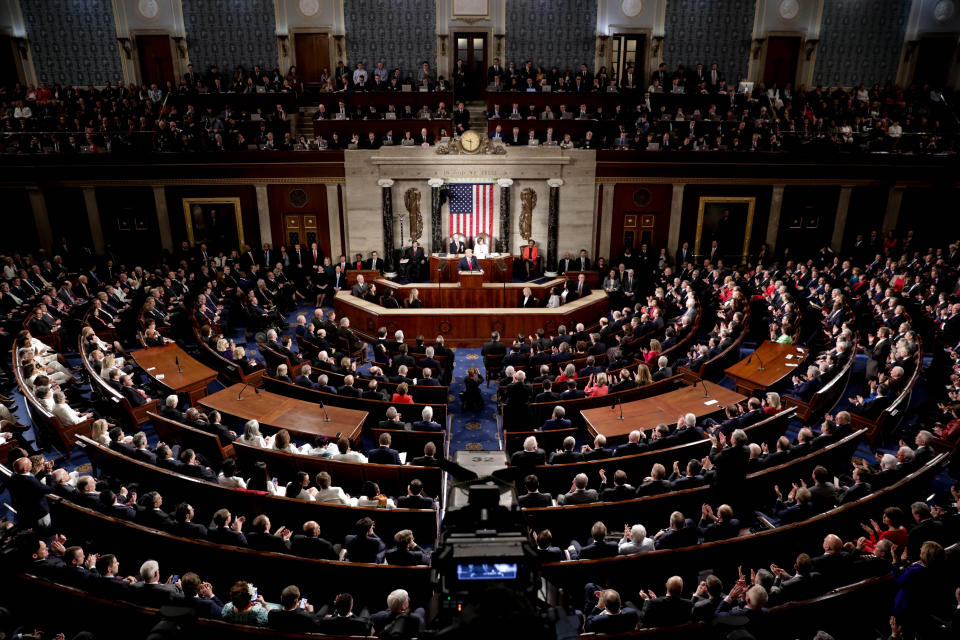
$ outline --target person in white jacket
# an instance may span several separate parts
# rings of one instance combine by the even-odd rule
[[[93,416],[90,412],[79,414],[72,408],[68,404],[65,396],[61,391],[56,391],[53,395],[54,405],[52,413],[58,418],[63,426],[72,426],[84,421],[84,420]]]

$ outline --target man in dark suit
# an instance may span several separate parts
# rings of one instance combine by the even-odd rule
[[[459,260],[458,267],[458,271],[480,271],[480,266],[477,258],[473,256],[472,249],[465,249],[465,256]]]
[[[422,420],[416,421],[412,424],[412,429],[415,431],[425,431],[442,432],[444,431],[444,427],[438,423],[433,421],[433,408],[430,406],[426,406],[422,411]]]
[[[631,607],[622,606],[619,593],[612,589],[600,591],[598,586],[591,583],[586,586],[587,593],[597,598],[597,605],[586,615],[585,630],[594,633],[618,633],[632,631],[636,628],[639,620],[639,613]]]
[[[173,530],[173,534],[188,538],[206,539],[208,535],[208,531],[206,527],[192,521],[194,516],[194,509],[189,503],[182,503],[176,507],[175,517],[176,523]]]
[[[240,531],[246,517],[233,519],[232,514],[226,509],[220,509],[214,513],[212,521],[213,526],[208,531],[208,538],[210,541],[225,545],[246,547],[247,543],[246,536]]]
[[[585,274],[580,273],[576,283],[572,288],[572,292],[576,294],[576,299],[580,299],[586,296],[590,295],[591,291],[590,287],[586,280]]]
[[[872,489],[870,484],[863,480],[869,474],[861,467],[854,467],[852,474],[854,482],[851,486],[845,489],[841,490],[837,497],[837,504],[841,505],[853,502],[871,493]]]
[[[181,594],[181,589],[173,584],[160,584],[160,577],[159,564],[153,560],[147,560],[140,568],[140,576],[142,581],[135,584],[131,592],[132,599],[139,604],[152,607],[160,607],[170,603],[172,599]]]
[[[384,261],[379,258],[379,252],[373,251],[370,258],[364,264],[364,268],[368,270],[374,270],[383,273],[384,265]]]
[[[568,436],[563,441],[561,450],[554,452],[550,457],[549,464],[562,464],[575,463],[581,461],[583,457],[583,453],[573,450],[576,442],[572,436]]]
[[[332,544],[327,540],[320,536],[321,531],[318,523],[314,521],[307,521],[303,526],[303,533],[294,535],[290,539],[291,552],[299,556],[312,558],[333,560],[337,560],[337,554]]]
[[[439,461],[436,456],[436,445],[432,442],[428,442],[424,447],[424,455],[413,458],[409,463],[413,466],[439,466]]]
[[[333,608],[333,613],[326,616],[318,623],[321,631],[326,634],[333,635],[353,635],[368,636],[372,631],[372,625],[367,618],[352,614],[353,600],[352,595],[344,593],[337,596]]]
[[[812,397],[823,385],[818,367],[814,366],[809,366],[806,375],[802,377],[794,376],[791,379],[794,385],[787,395],[794,397],[805,402],[810,401]]]
[[[562,400],[566,400],[582,398],[586,397],[585,391],[583,389],[579,389],[575,380],[567,380],[567,390],[563,392],[561,396]]]
[[[481,355],[485,358],[492,356],[504,356],[506,353],[506,344],[499,342],[500,336],[499,332],[494,331],[491,334],[490,342],[484,344],[481,350]]]
[[[561,395],[552,390],[552,382],[549,378],[542,381],[542,387],[543,391],[535,396],[534,402],[538,403],[547,402],[555,402],[561,399]]]
[[[5,482],[10,492],[14,507],[17,511],[19,520],[27,526],[49,526],[50,520],[50,512],[46,497],[47,490],[32,472],[33,464],[27,456],[16,460],[13,464],[14,474]]]
[[[563,505],[586,504],[596,502],[600,499],[596,489],[587,489],[588,479],[585,473],[576,474],[569,493],[558,496],[558,504]]]
[[[565,418],[565,408],[558,404],[554,409],[551,418],[546,421],[539,430],[544,431],[544,430],[563,429],[570,428],[571,424],[571,420]]]
[[[433,499],[423,494],[423,484],[421,480],[414,478],[408,485],[408,494],[397,499],[396,504],[398,508],[415,509],[435,509],[435,504]]]
[[[409,261],[407,264],[407,276],[408,280],[416,281],[422,279],[428,269],[428,262],[423,249],[416,240],[410,247],[406,249],[404,257]]]
[[[466,246],[463,240],[454,234],[450,239],[449,246],[449,253],[456,255],[462,254],[466,252]]]
[[[283,553],[289,552],[290,548],[290,538],[293,532],[285,527],[279,527],[275,534],[270,532],[271,526],[269,518],[265,515],[261,514],[254,519],[251,530],[246,535],[249,547],[261,551],[265,551]]]
[[[601,522],[595,522],[591,529],[591,541],[585,546],[581,546],[577,540],[573,540],[568,548],[571,559],[595,559],[613,557],[617,556],[618,552],[618,542],[606,539],[607,533],[607,527]]]
[[[318,620],[314,613],[314,608],[312,604],[307,604],[301,608],[301,598],[299,589],[293,584],[283,589],[281,593],[280,604],[282,608],[278,609],[271,609],[268,613],[268,626],[281,632],[290,633],[300,633],[315,632],[319,631]]]
[[[144,526],[164,531],[172,531],[175,525],[175,520],[167,513],[161,509],[162,503],[162,497],[157,491],[152,491],[145,494],[141,500],[142,508],[137,515],[136,521]]]
[[[387,464],[402,465],[398,452],[390,447],[392,439],[389,433],[383,433],[379,436],[378,447],[368,452],[368,462],[376,464]]]
[[[552,497],[547,493],[543,493],[539,491],[539,484],[537,476],[529,473],[524,479],[524,483],[527,493],[518,497],[518,501],[521,508],[544,507],[549,507],[553,505]]]
[[[525,439],[523,446],[523,450],[515,452],[510,459],[510,465],[513,467],[531,467],[546,464],[546,455],[544,451],[538,448],[536,437],[530,436]]]
[[[600,500],[604,502],[613,502],[625,500],[635,497],[635,488],[627,483],[627,473],[620,469],[616,470],[614,474],[612,485],[607,480],[605,469],[600,469],[600,476],[603,482],[600,487]]]
[[[399,531],[395,534],[394,539],[396,546],[386,552],[385,558],[389,565],[408,566],[429,565],[429,553],[415,543],[412,531],[409,529],[404,529]]]
[[[645,600],[641,613],[641,620],[644,627],[672,626],[686,623],[691,620],[693,605],[692,601],[682,597],[683,587],[683,580],[678,576],[673,576],[666,581],[666,595],[658,598],[651,590],[647,593],[639,592],[640,597]]]

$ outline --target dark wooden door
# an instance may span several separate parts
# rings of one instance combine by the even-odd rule
[[[327,257],[331,255],[329,228],[321,217],[315,214],[295,214],[283,213],[284,234],[283,239],[289,249],[299,242],[304,249],[308,249],[313,242],[317,242],[319,247]]]
[[[487,34],[483,33],[457,32],[454,34],[455,50],[456,54],[449,79],[453,85],[458,60],[462,60],[467,72],[466,82],[455,97],[458,100],[472,100],[482,95],[489,81],[486,77],[487,69]]]
[[[137,35],[136,39],[142,83],[147,85],[156,84],[161,88],[167,80],[175,80],[172,54],[169,35]]]
[[[949,71],[956,47],[956,36],[950,37],[926,37],[921,40],[919,47],[919,52],[914,73],[914,83],[921,87],[925,84],[929,84],[933,88],[942,89],[946,83]]]
[[[299,75],[303,80],[304,84],[316,86],[320,84],[324,69],[329,69],[330,65],[329,50],[329,35],[324,33],[294,33],[295,62]]]
[[[767,52],[763,80],[768,88],[774,83],[781,87],[788,83],[795,83],[801,40],[799,36],[770,36],[767,41]]]
[[[11,87],[20,81],[17,63],[14,53],[14,45],[10,36],[0,36],[0,86]]]

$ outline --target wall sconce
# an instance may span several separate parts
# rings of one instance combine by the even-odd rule
[[[754,60],[758,59],[764,43],[765,43],[765,38],[757,38],[759,39],[754,39],[753,44],[752,56]]]
[[[599,45],[598,54],[601,59],[605,56],[605,46],[607,42],[610,37],[609,35],[599,35]]]
[[[818,45],[819,41],[818,39],[811,39],[806,41],[806,46],[805,57],[806,61],[810,60],[812,55],[816,49]]]
[[[336,49],[338,58],[342,59],[344,57],[343,48],[343,43],[344,35],[340,34],[337,34],[333,36],[336,43]]]
[[[186,44],[186,40],[184,36],[173,36],[172,39],[174,41],[178,54],[181,59],[186,59],[187,49]]]
[[[654,57],[658,56],[661,50],[664,37],[663,35],[656,35],[652,38],[655,43],[653,49],[652,54]]]
[[[447,52],[446,48],[448,35],[443,34],[438,35],[440,43],[440,56],[446,56]]]
[[[126,57],[130,60],[132,57],[132,49],[131,42],[130,38],[126,37],[118,37],[117,40]]]
[[[288,56],[288,47],[289,35],[285,34],[277,35],[277,38],[280,45],[281,51],[281,56],[284,57]]]
[[[503,53],[503,46],[504,34],[495,34],[494,37],[496,40],[496,57],[502,57]]]

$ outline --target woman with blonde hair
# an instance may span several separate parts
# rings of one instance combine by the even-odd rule
[[[276,377],[277,379],[285,382],[292,383],[293,381],[288,374],[288,368],[286,364],[281,364],[277,366],[276,373]]]
[[[277,450],[289,453],[299,454],[308,452],[313,449],[309,445],[304,445],[304,447],[297,447],[292,441],[289,431],[285,429],[280,429],[274,436],[273,448]]]
[[[767,392],[764,401],[764,411],[765,415],[771,416],[781,411],[781,400],[779,394],[775,392]]]
[[[110,440],[108,433],[109,423],[104,419],[99,419],[94,421],[91,427],[91,431],[90,438],[95,441],[105,446],[109,446]]]
[[[597,374],[591,374],[590,379],[584,390],[586,395],[589,397],[595,397],[607,395],[609,391],[608,381],[606,373],[601,372]]]
[[[647,365],[650,366],[657,362],[661,349],[661,343],[656,339],[651,339],[648,348],[642,350],[644,360]]]
[[[646,364],[640,363],[635,376],[635,380],[638,386],[644,386],[652,383],[652,376],[649,368]]]
[[[410,292],[409,296],[404,305],[408,308],[422,308],[423,304],[419,297],[419,292],[417,288],[413,288]]]

